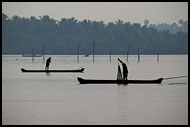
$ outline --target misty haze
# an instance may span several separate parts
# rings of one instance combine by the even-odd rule
[[[2,2],[2,124],[5,125],[188,125],[188,2],[79,2]]]

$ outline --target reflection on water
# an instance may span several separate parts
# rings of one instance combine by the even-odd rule
[[[51,75],[52,74],[48,72],[47,71],[46,76],[50,77]]]
[[[127,86],[112,84],[108,85],[104,84],[79,85],[77,78],[78,77],[94,79],[116,79],[117,71],[118,57],[127,63],[129,71],[128,79],[156,79],[160,77],[171,77],[188,75],[188,55],[169,56],[165,55],[160,55],[158,64],[156,56],[146,55],[141,57],[140,64],[137,60],[137,56],[129,56],[129,62],[126,61],[126,56],[112,56],[112,62],[109,61],[109,56],[95,56],[95,63],[93,63],[92,55],[88,57],[80,56],[80,60],[77,64],[77,57],[72,55],[58,56],[52,56],[52,62],[50,65],[50,69],[77,69],[83,65],[85,68],[84,73],[22,73],[20,69],[22,68],[29,69],[43,69],[45,66],[41,57],[35,58],[34,63],[32,62],[31,58],[16,56],[2,56],[2,123],[6,125],[9,124],[184,124],[188,125],[188,78],[179,78],[163,81],[161,85],[153,84],[143,84],[125,85]]]

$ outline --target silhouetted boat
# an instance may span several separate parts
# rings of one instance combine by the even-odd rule
[[[41,54],[34,54],[35,55],[33,56],[33,54],[26,54],[22,54],[23,57],[43,57],[42,56]]]
[[[21,71],[24,72],[38,72],[36,73],[41,72],[47,72],[45,73],[52,72],[63,72],[63,73],[67,72],[74,73],[83,72],[84,70],[84,68],[73,70],[27,70],[23,68],[21,68]]]
[[[89,57],[89,54],[86,54],[85,57]]]
[[[82,84],[160,84],[162,82],[163,78],[159,78],[155,80],[126,80],[128,81],[120,80],[100,80],[88,79],[84,79],[79,77],[77,78],[81,85]]]

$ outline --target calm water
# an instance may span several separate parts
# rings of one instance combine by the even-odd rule
[[[68,55],[60,56],[52,55],[52,62],[50,65],[50,69],[76,69],[82,66],[85,67],[84,73],[52,73],[48,74],[42,73],[22,73],[20,69],[22,68],[31,69],[44,69],[45,65],[42,62],[42,57],[35,58],[34,64],[30,58],[19,56],[10,56],[2,55],[2,124],[6,125],[9,124],[184,124],[188,125],[188,78],[177,78],[163,81],[161,85],[155,84],[130,84],[126,86],[113,84],[109,85],[103,84],[90,84],[80,85],[76,78],[79,77],[97,79],[116,79],[118,62],[117,59],[118,57],[126,63],[126,56],[112,56],[112,61],[109,63],[109,56],[95,56],[95,64],[92,60],[92,56],[86,57],[80,55],[80,63],[77,63],[77,56]],[[140,63],[137,62],[137,56],[129,56],[129,61],[127,64],[129,71],[129,75],[128,79],[156,79],[160,77],[168,78],[168,77],[188,75],[188,55],[161,55],[159,63],[158,64],[156,56],[146,55],[145,56],[141,56]]]

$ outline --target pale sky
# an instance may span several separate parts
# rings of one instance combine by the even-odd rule
[[[30,18],[31,16],[35,16],[37,19],[40,16],[48,15],[52,18],[59,21],[63,18],[68,18],[75,17],[79,21],[86,19],[93,21],[104,21],[104,23],[113,22],[117,21],[119,19],[125,22],[138,23],[144,24],[144,20],[146,19],[150,20],[150,24],[166,23],[170,24],[174,22],[178,23],[179,19],[188,20],[188,2],[2,2],[2,12],[9,16],[9,18],[15,15],[22,17]]]

